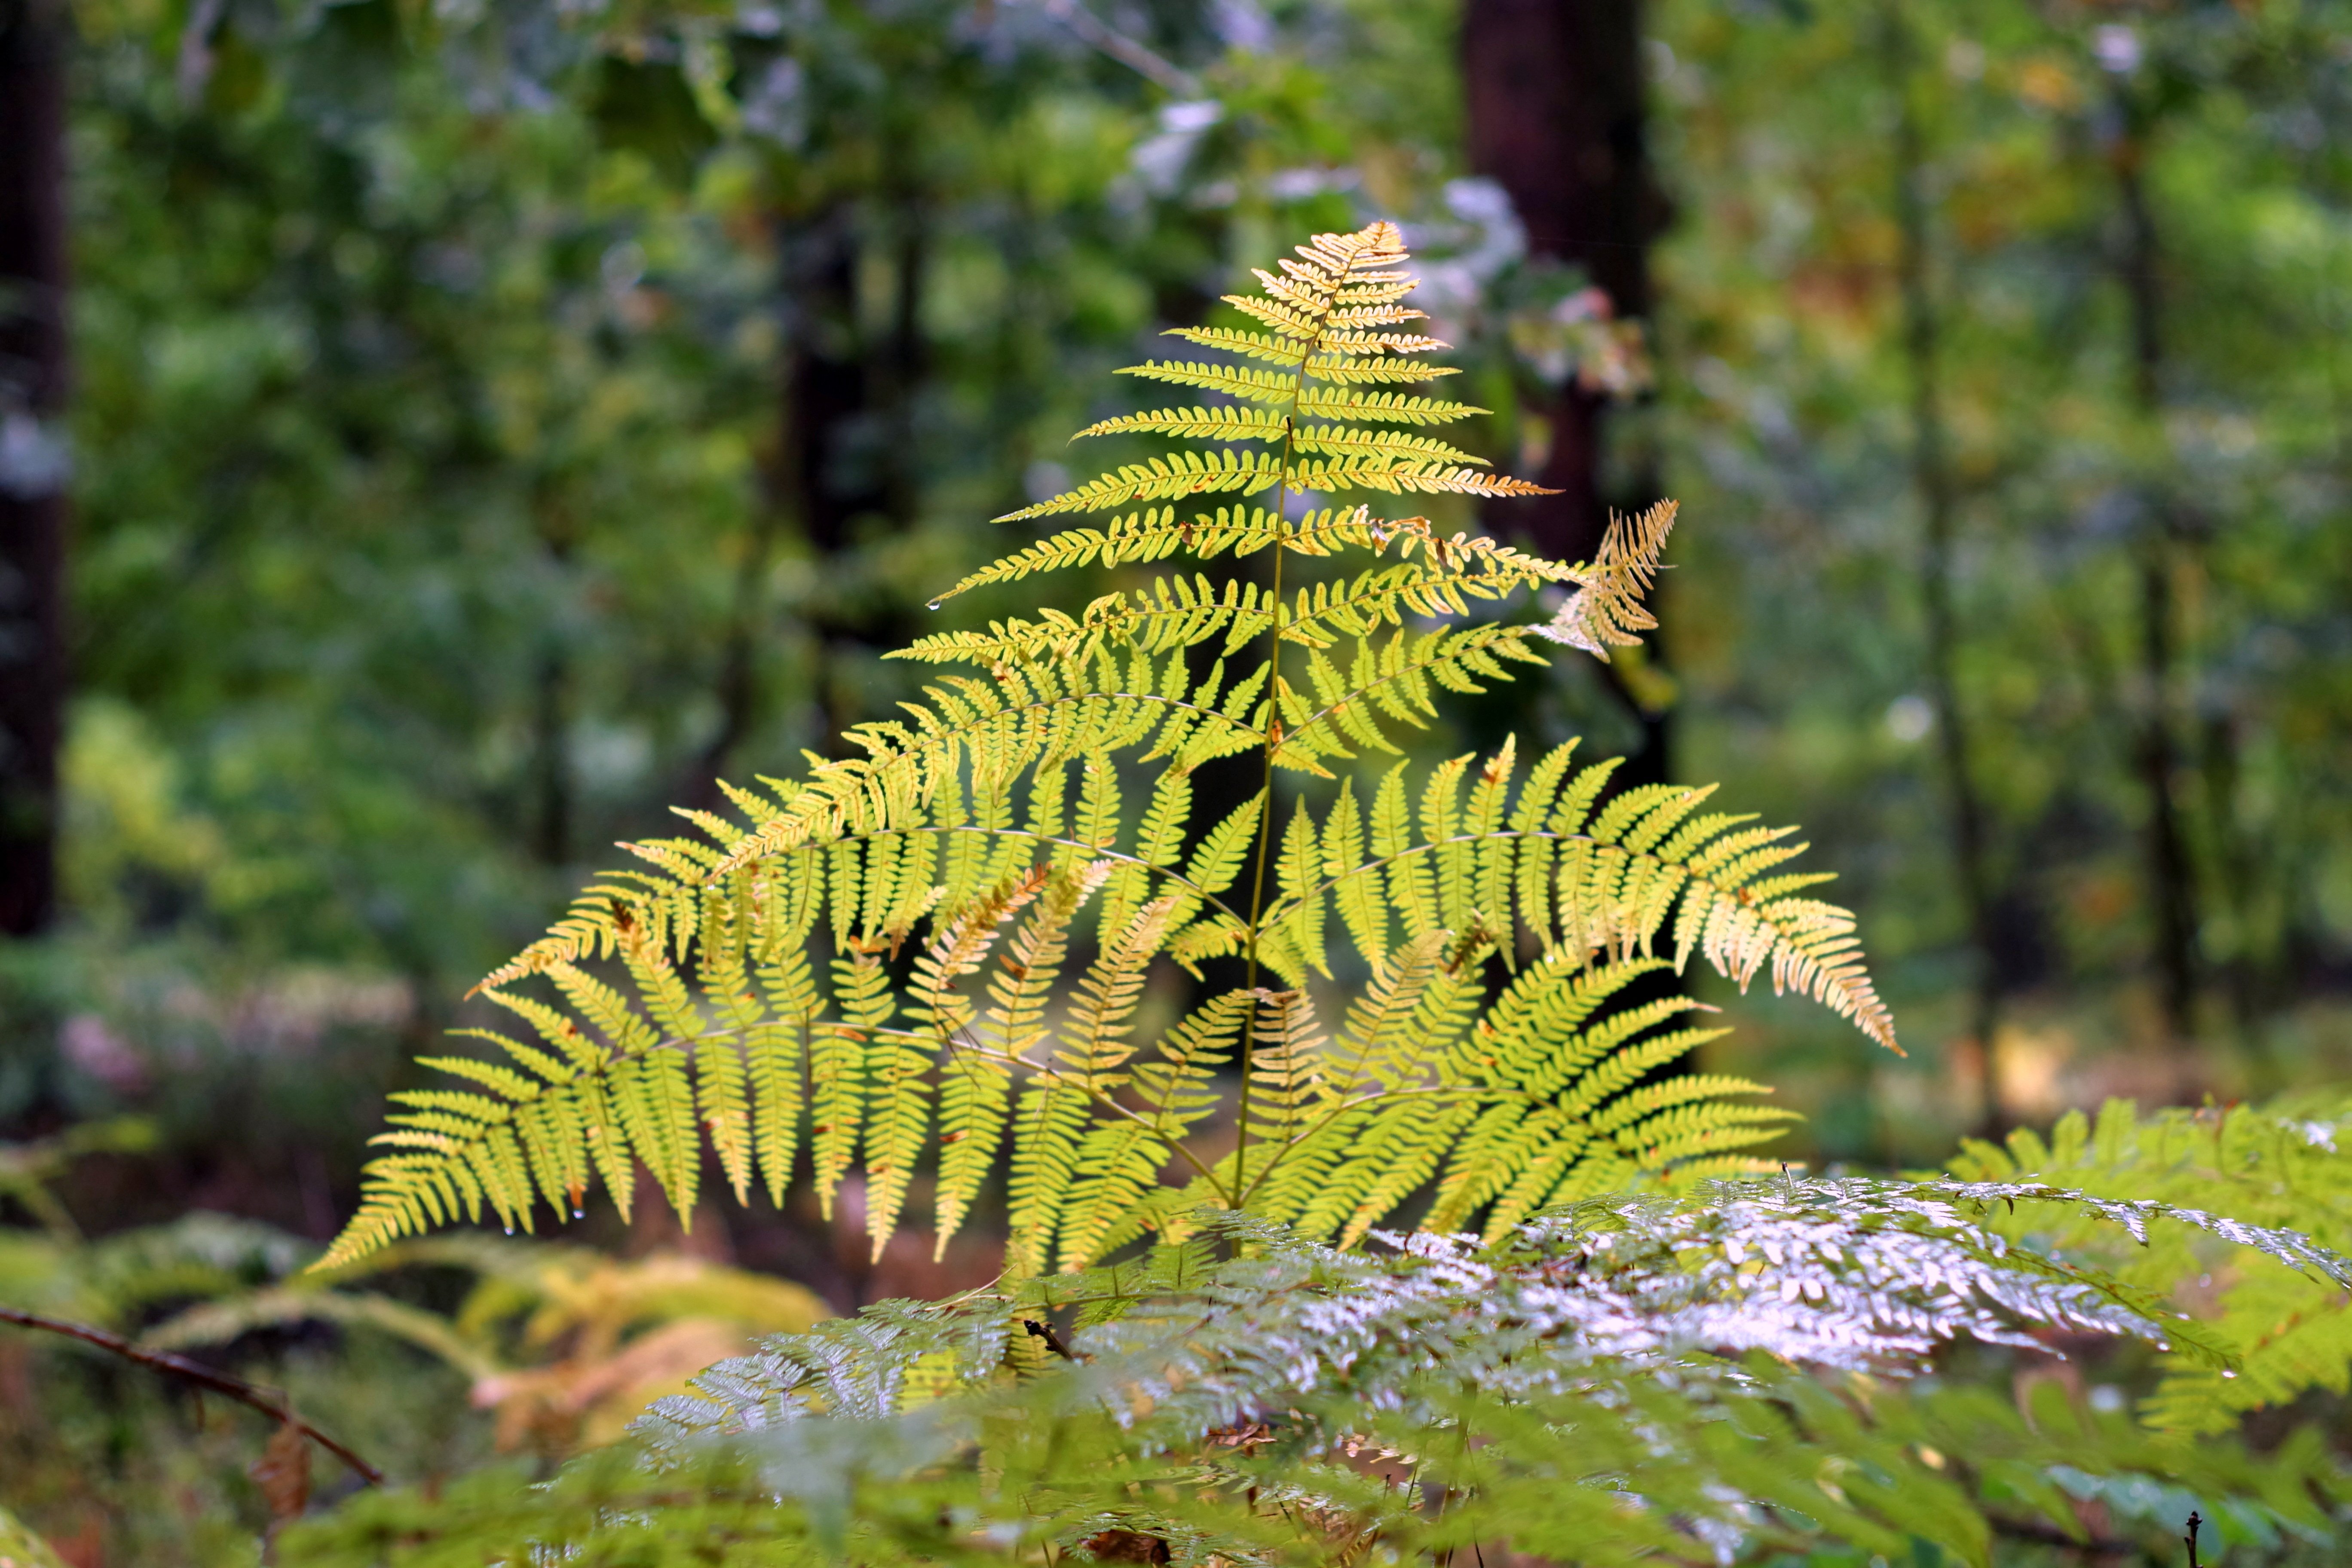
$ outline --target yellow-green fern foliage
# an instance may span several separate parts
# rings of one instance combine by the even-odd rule
[[[1133,584],[1083,606],[921,638],[898,655],[940,668],[925,702],[848,732],[860,755],[728,792],[740,816],[684,813],[700,836],[629,846],[641,864],[596,881],[554,929],[480,986],[514,1021],[481,1055],[437,1059],[451,1086],[406,1093],[331,1264],[461,1216],[530,1226],[538,1203],[573,1215],[600,1181],[625,1210],[642,1162],[684,1215],[694,1208],[707,1149],[739,1199],[809,1176],[825,1205],[856,1173],[877,1251],[924,1173],[941,1246],[1002,1170],[1019,1270],[1081,1268],[1147,1235],[1182,1235],[1202,1205],[1244,1209],[1349,1243],[1422,1194],[1427,1226],[1497,1233],[1529,1212],[1653,1172],[1740,1169],[1785,1117],[1737,1078],[1658,1073],[1709,1037],[1686,997],[1612,1004],[1638,975],[1698,957],[1743,985],[1762,971],[1895,1045],[1844,910],[1811,897],[1788,831],[1708,808],[1710,790],[1661,784],[1607,793],[1612,763],[1576,766],[1572,748],[1381,764],[1453,694],[1476,692],[1562,644],[1605,657],[1654,624],[1643,604],[1675,514],[1671,502],[1614,525],[1594,562],[1565,565],[1386,510],[1390,497],[1534,493],[1427,431],[1478,411],[1409,390],[1450,373],[1428,363],[1395,226],[1317,237],[1230,305],[1254,325],[1175,333],[1233,362],[1152,362],[1129,373],[1211,399],[1103,421],[1081,435],[1156,435],[1188,443],[999,521],[1109,514],[1018,548],[953,592],[1074,568],[1123,568]],[[1146,992],[1178,969],[1194,977],[1190,1011],[1147,1029]],[[1238,782],[1238,807],[1195,809],[1210,769]],[[1549,623],[1500,618],[1541,590],[1565,595]]]

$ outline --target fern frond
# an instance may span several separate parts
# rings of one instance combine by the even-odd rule
[[[1143,433],[1222,440],[1281,440],[1288,431],[1288,422],[1271,409],[1229,406],[1164,409],[1110,417],[1083,428],[1073,436],[1072,440],[1115,434]]]
[[[1301,497],[1345,491],[1531,494],[1464,449],[1416,432],[1478,411],[1382,387],[1443,374],[1409,305],[1402,235],[1380,224],[1309,241],[1235,303],[1254,327],[1184,329],[1179,337],[1247,364],[1153,362],[1131,372],[1232,400],[1099,420],[1085,432],[1213,442],[1120,466],[1006,520],[1101,511],[966,576],[951,594],[1085,567],[1133,570],[1115,593],[918,638],[896,656],[951,668],[892,718],[856,725],[800,776],[723,788],[737,815],[686,811],[682,836],[626,845],[635,866],[595,879],[562,920],[479,988],[528,1028],[433,1062],[444,1082],[402,1094],[335,1263],[426,1226],[483,1216],[530,1226],[539,1203],[574,1215],[598,1183],[626,1210],[641,1166],[690,1212],[706,1152],[736,1195],[810,1181],[822,1210],[856,1176],[877,1253],[936,1160],[934,1225],[944,1247],[996,1171],[1008,1172],[1016,1274],[1080,1268],[1144,1236],[1192,1233],[1204,1205],[1248,1207],[1354,1246],[1423,1186],[1440,1193],[1430,1223],[1504,1230],[1546,1204],[1650,1172],[1731,1169],[1781,1119],[1737,1080],[1702,1076],[1643,1089],[1643,1077],[1706,1042],[1684,1005],[1630,1007],[1612,1000],[1629,976],[1696,954],[1743,985],[1766,970],[1895,1044],[1844,911],[1811,897],[1786,833],[1708,806],[1705,790],[1607,790],[1610,764],[1574,769],[1564,747],[1521,773],[1515,750],[1388,773],[1360,795],[1345,764],[1366,752],[1397,753],[1450,702],[1542,660],[1547,637],[1601,651],[1643,630],[1672,505],[1613,524],[1593,563],[1568,564],[1353,503],[1297,508]],[[1192,1014],[1156,1040],[1134,1037],[1146,977],[1161,958],[1202,978],[1230,963]],[[1339,975],[1332,943],[1349,945],[1373,975],[1327,1041],[1306,985]],[[1573,593],[1549,627],[1502,618],[1513,597],[1559,584]],[[1231,770],[1239,788],[1195,789],[1202,769]],[[1240,796],[1221,816],[1196,821],[1198,800]],[[1094,946],[1072,954],[1082,910]]]
[[[1580,586],[1537,635],[1584,650],[1606,660],[1608,647],[1636,645],[1640,633],[1658,625],[1643,602],[1651,589],[1678,506],[1669,500],[1656,504],[1633,520],[1613,517],[1593,563],[1580,573]]]
[[[1459,373],[1459,367],[1426,364],[1412,360],[1365,359],[1344,353],[1322,353],[1306,360],[1304,374],[1319,381],[1342,385],[1416,384]]]
[[[1182,552],[1205,561],[1225,553],[1248,554],[1276,544],[1294,553],[1323,556],[1348,546],[1382,550],[1392,541],[1409,556],[1418,542],[1437,552],[1466,551],[1549,580],[1568,580],[1570,571],[1480,539],[1437,540],[1425,518],[1378,522],[1363,509],[1318,509],[1292,522],[1261,508],[1223,507],[1212,513],[1181,514],[1174,508],[1159,508],[1118,519],[1101,530],[1083,527],[1064,531],[971,574],[934,602],[935,605],[977,586],[1020,580],[1042,571],[1158,561]],[[1465,455],[1454,460],[1476,462]]]
[[[1540,764],[1511,810],[1512,825],[1461,833],[1449,807],[1433,803],[1415,834],[1403,815],[1402,773],[1391,773],[1376,807],[1370,858],[1318,880],[1307,892],[1357,906],[1385,879],[1388,904],[1404,914],[1413,931],[1461,926],[1472,910],[1465,881],[1476,861],[1490,920],[1516,919],[1535,940],[1575,962],[1646,958],[1672,921],[1676,969],[1695,952],[1743,987],[1769,963],[1776,988],[1811,995],[1890,1048],[1896,1048],[1891,1018],[1864,968],[1851,913],[1818,900],[1790,896],[1792,879],[1760,875],[1799,850],[1773,844],[1786,830],[1743,830],[1741,816],[1693,815],[1710,792],[1664,786],[1622,795],[1590,823],[1584,816],[1611,763],[1569,774],[1565,749]],[[1457,759],[1433,772],[1428,788],[1432,803],[1451,799],[1467,759]],[[1286,919],[1289,910],[1278,900],[1268,919]]]
[[[1296,450],[1339,458],[1385,458],[1402,462],[1416,462],[1467,468],[1489,467],[1487,460],[1435,438],[1380,431],[1362,431],[1338,426],[1310,426],[1297,431],[1293,440]],[[1307,489],[1322,489],[1327,487],[1301,481]]]
[[[2172,1331],[2141,1293],[1985,1237],[1947,1184],[1782,1177],[1595,1199],[1537,1216],[1494,1246],[1430,1237],[1352,1254],[1313,1246],[1255,1215],[1223,1215],[1202,1223],[1239,1258],[1220,1265],[1197,1242],[1077,1276],[1011,1283],[940,1304],[876,1309],[861,1335],[819,1331],[713,1371],[692,1401],[670,1401],[647,1434],[672,1464],[709,1455],[712,1434],[756,1435],[775,1468],[866,1525],[866,1540],[945,1555],[947,1510],[961,1540],[1076,1542],[1118,1529],[1204,1557],[1349,1559],[1381,1543],[1412,1556],[1495,1540],[1552,1558],[1611,1564],[1901,1553],[1925,1539],[1968,1561],[1990,1561],[1990,1516],[2052,1531],[2079,1526],[2073,1499],[2160,1499],[2175,1530],[2191,1496],[2259,1530],[2337,1539],[2326,1508],[2347,1486],[2315,1432],[2259,1458],[2232,1444],[2183,1445],[2132,1431],[2128,1417],[2015,1401],[1956,1382],[1906,1387],[1902,1377],[1952,1338],[2027,1347],[2050,1331],[2162,1342]],[[1005,1324],[1058,1309],[1076,1315],[1072,1363],[1015,1380],[994,1374]],[[1443,1515],[1357,1468],[1410,1454],[1413,1477],[1447,1491]],[[919,1427],[893,1421],[923,1364],[944,1393]],[[843,1451],[874,1458],[847,1479],[818,1460]],[[945,1427],[984,1454],[915,1442]]]
[[[1278,374],[1212,363],[1183,362],[1152,362],[1119,372],[1146,379],[1181,384],[1265,404],[1287,403],[1292,395],[1291,380]],[[1024,514],[1013,513],[1012,519]]]
[[[1289,481],[1297,489],[1319,493],[1354,489],[1370,489],[1387,494],[1450,493],[1495,498],[1558,493],[1530,482],[1436,461],[1370,452],[1342,455],[1323,461],[1299,464],[1290,471]]]
[[[1127,1038],[1147,967],[1164,942],[1174,902],[1160,898],[1139,910],[1080,983],[1051,1067],[1034,1070],[1014,1132],[1011,1223],[1026,1252],[1022,1260],[1033,1272],[1043,1270],[1081,1164],[1081,1120],[1091,1106],[1107,1102],[1129,1081],[1123,1068],[1133,1048]],[[1064,1244],[1065,1268],[1074,1267],[1093,1237],[1082,1237]],[[1114,1217],[1105,1214],[1091,1221],[1096,1234]],[[1110,1172],[1115,1179],[1127,1172],[1124,1163],[1114,1159]]]
[[[1349,689],[1318,702],[1286,686],[1276,731],[1273,731],[1276,766],[1329,777],[1324,759],[1354,757],[1349,740],[1381,750],[1394,750],[1392,743],[1370,738],[1385,732],[1384,721],[1409,729],[1423,729],[1438,713],[1436,696],[1443,691],[1474,695],[1486,689],[1481,681],[1513,679],[1510,663],[1543,663],[1541,656],[1530,650],[1521,627],[1487,626],[1462,629],[1442,626],[1421,636],[1406,631],[1381,640],[1360,638],[1345,677]]]
[[[1452,422],[1490,412],[1479,406],[1403,394],[1364,392],[1331,387],[1302,390],[1297,401],[1297,413],[1300,418],[1328,420],[1341,425],[1366,422],[1424,426]]]
[[[1256,332],[1221,328],[1171,328],[1165,335],[1181,338],[1200,346],[1276,363],[1286,367],[1298,365],[1307,358],[1307,349],[1301,341]],[[1320,335],[1310,342],[1320,342]]]
[[[1276,485],[1284,475],[1280,460],[1269,454],[1190,451],[1127,466],[1071,490],[999,518],[1002,522],[1066,512],[1107,510],[1136,502],[1232,491],[1251,494]]]

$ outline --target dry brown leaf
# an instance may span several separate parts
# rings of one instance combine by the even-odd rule
[[[247,1474],[260,1490],[271,1515],[272,1526],[299,1516],[307,1507],[310,1492],[310,1444],[299,1427],[289,1422],[281,1425],[269,1439],[263,1455],[249,1467]]]
[[[577,1356],[543,1367],[481,1379],[471,1390],[474,1405],[497,1411],[497,1443],[511,1450],[534,1433],[559,1442],[610,1440],[655,1397],[684,1391],[685,1381],[717,1362],[746,1353],[751,1335],[740,1325],[703,1318],[677,1320],[636,1338],[612,1354]]]

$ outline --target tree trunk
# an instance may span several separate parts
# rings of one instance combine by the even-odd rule
[[[1505,187],[1525,227],[1531,254],[1581,267],[1622,317],[1646,317],[1651,302],[1647,255],[1654,208],[1645,150],[1638,5],[1623,0],[1470,0],[1464,21],[1463,49],[1470,165]],[[1609,502],[1599,461],[1605,397],[1570,385],[1545,413],[1553,426],[1549,456],[1538,478],[1561,494],[1516,502],[1515,513],[1547,552],[1565,560],[1590,560],[1606,526]]]
[[[1646,156],[1640,5],[1633,0],[1468,0],[1461,37],[1470,164],[1507,191],[1527,232],[1531,255],[1580,267],[1623,319],[1644,319],[1652,307],[1647,250],[1662,213]],[[1591,560],[1613,509],[1632,512],[1655,500],[1654,479],[1612,493],[1602,467],[1606,396],[1570,383],[1538,410],[1551,431],[1549,454],[1536,479],[1560,494],[1512,502],[1511,521],[1546,555],[1568,561]],[[1643,728],[1643,745],[1619,773],[1623,784],[1663,781],[1669,773],[1667,714],[1644,708],[1620,679],[1609,684]]]
[[[61,420],[67,388],[65,138],[68,16],[63,0],[0,0],[0,933],[23,937],[45,930],[55,915],[58,763],[67,679],[63,640],[63,576],[67,508]]]
[[[888,502],[884,456],[878,449],[876,372],[859,318],[856,279],[859,248],[855,215],[845,205],[818,214],[789,231],[785,249],[792,321],[779,482],[785,504],[820,560],[819,571],[838,572],[825,558],[847,556],[859,518],[884,511]],[[826,750],[839,752],[843,731],[859,716],[852,694],[842,688],[843,655],[864,629],[860,607],[830,593],[810,605],[805,620],[817,637],[812,684],[824,713]]]
[[[856,347],[856,251],[848,213],[836,207],[805,219],[776,219],[778,304],[789,325],[788,346],[781,367],[780,411],[772,445],[761,456],[756,509],[738,569],[715,681],[720,721],[685,780],[685,797],[705,810],[722,811],[728,804],[717,783],[757,724],[764,696],[760,677],[761,644],[772,630],[768,580],[781,545],[794,523],[816,550],[830,555],[845,550],[855,510],[876,497],[870,485],[854,496],[835,492],[847,456],[837,449],[845,431],[854,430],[867,405],[867,377]],[[831,620],[811,617],[820,640],[813,685],[832,723],[826,649],[835,631]]]
[[[1622,320],[1644,320],[1652,308],[1647,247],[1662,225],[1663,205],[1653,183],[1646,153],[1639,0],[1467,0],[1461,39],[1469,163],[1505,189],[1526,232],[1530,256],[1580,268]],[[1604,468],[1604,426],[1612,406],[1607,396],[1570,378],[1532,410],[1549,426],[1549,453],[1535,479],[1559,494],[1510,500],[1494,518],[1497,528],[1524,529],[1538,553],[1569,563],[1592,560],[1613,510],[1632,514],[1658,500],[1655,472],[1635,471],[1613,487]],[[1610,794],[1669,780],[1672,773],[1671,708],[1643,701],[1615,659],[1602,667],[1604,683],[1640,731],[1612,782]],[[1629,1009],[1682,993],[1680,976],[1663,972],[1640,977],[1618,994],[1617,1005]],[[1696,1069],[1686,1058],[1654,1068],[1631,1090]],[[1642,656],[1664,664],[1663,632],[1653,631]]]
[[[2177,503],[2168,491],[2152,496],[2138,547],[2139,729],[2134,756],[2147,798],[2146,865],[2155,925],[2155,957],[2163,1021],[2174,1046],[2193,1038],[2198,984],[2196,955],[2199,896],[2178,793],[2183,749],[2177,734],[2176,553],[2182,544],[2176,523]],[[2140,416],[2153,426],[2162,419],[2164,354],[2158,239],[2142,174],[2150,135],[2119,103],[2116,117],[2124,128],[2109,151],[2126,228],[2118,271],[2129,302],[2133,358],[2133,396]]]
[[[840,554],[852,543],[852,523],[862,514],[881,510],[886,500],[872,429],[876,389],[858,317],[856,279],[858,253],[854,214],[842,206],[789,226],[785,243],[792,324],[784,416],[787,424],[782,482],[811,545],[822,554]]]
[[[1945,778],[1952,858],[1975,952],[1968,1024],[1979,1064],[1979,1135],[1995,1141],[2007,1131],[1999,1094],[1995,1053],[2001,994],[1998,927],[1982,800],[1975,780],[1970,729],[1960,698],[1957,666],[1961,630],[1953,601],[1952,558],[1958,499],[1949,459],[1941,375],[1941,320],[1929,277],[1931,245],[1928,206],[1921,187],[1926,160],[1925,136],[1914,95],[1914,44],[1901,0],[1892,0],[1885,16],[1887,70],[1895,102],[1895,204],[1900,238],[1897,268],[1911,390],[1913,481],[1923,516],[1920,570],[1927,671],[1937,721],[1937,756]]]

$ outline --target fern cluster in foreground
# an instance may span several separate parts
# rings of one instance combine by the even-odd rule
[[[1675,516],[1671,502],[1612,527],[1595,561],[1561,564],[1347,499],[1350,492],[1513,497],[1534,489],[1424,431],[1478,411],[1401,389],[1434,379],[1398,230],[1378,223],[1355,235],[1322,235],[1230,305],[1250,324],[1175,334],[1237,363],[1154,361],[1131,373],[1221,400],[1109,418],[1083,433],[1207,443],[1118,468],[1006,520],[1111,513],[1012,552],[956,592],[1082,566],[1121,568],[1134,583],[1084,607],[920,638],[901,654],[947,670],[902,717],[850,731],[857,756],[730,792],[738,817],[687,812],[699,836],[631,846],[641,866],[598,880],[552,931],[482,983],[515,1031],[474,1030],[488,1051],[433,1060],[450,1084],[405,1093],[330,1266],[451,1219],[574,1215],[598,1182],[626,1209],[639,1162],[689,1216],[708,1148],[739,1199],[810,1175],[824,1204],[857,1173],[876,1249],[900,1224],[919,1168],[936,1172],[932,1220],[943,1247],[994,1172],[1006,1173],[1018,1268],[1078,1269],[1145,1237],[1180,1238],[1204,1207],[1243,1209],[1348,1245],[1428,1188],[1427,1226],[1500,1236],[1538,1208],[1618,1187],[1637,1171],[1730,1173],[1783,1120],[1738,1079],[1656,1073],[1705,1040],[1685,999],[1612,1005],[1640,974],[1696,956],[1743,985],[1763,972],[1895,1045],[1844,910],[1811,897],[1788,832],[1709,807],[1709,790],[1660,784],[1610,793],[1611,763],[1577,767],[1572,746],[1387,768],[1360,785],[1353,763],[1431,721],[1443,693],[1475,691],[1559,644],[1604,654],[1654,624],[1643,605]],[[1155,969],[1200,977],[1190,1011],[1144,1037],[1139,1005]],[[1549,623],[1493,618],[1536,589],[1566,594]]]
[[[2062,1488],[2190,1487],[2232,1535],[2332,1540],[2351,1487],[2315,1442],[2254,1458],[2231,1445],[2165,1445],[2132,1436],[2129,1419],[2039,1405],[2030,1417],[1964,1390],[1911,1393],[1890,1382],[1953,1336],[2031,1346],[2049,1331],[2135,1337],[2220,1364],[2221,1352],[2143,1289],[2006,1242],[1979,1223],[1987,1206],[2028,1201],[2127,1233],[2221,1235],[2341,1290],[2352,1266],[2297,1236],[2154,1203],[2104,1200],[2037,1184],[1765,1178],[1707,1184],[1689,1194],[1597,1197],[1533,1218],[1491,1247],[1466,1237],[1382,1235],[1372,1247],[1340,1253],[1247,1215],[1218,1215],[1203,1237],[1115,1267],[1009,1284],[941,1303],[887,1303],[714,1369],[643,1423],[650,1460],[586,1459],[545,1493],[486,1489],[446,1508],[398,1497],[372,1501],[289,1542],[289,1562],[335,1563],[398,1542],[422,1560],[758,1561],[1035,1561],[1041,1552],[1238,1564],[1503,1548],[1586,1564],[1759,1560],[1770,1552],[1830,1546],[1906,1556],[1916,1537],[1968,1563],[1987,1563],[1997,1521],[2080,1531]]]

